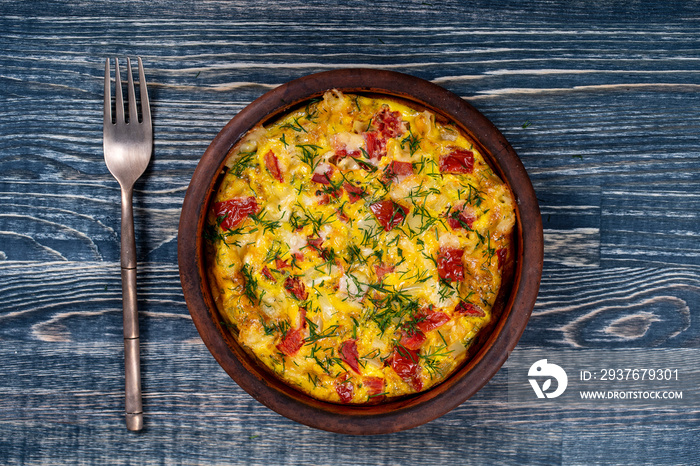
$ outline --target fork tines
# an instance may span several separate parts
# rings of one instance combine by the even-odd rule
[[[125,119],[121,75],[118,58],[115,58],[115,108],[116,119],[113,117],[111,95],[110,60],[108,57],[105,66],[104,97],[105,101],[104,106],[104,124],[114,124],[122,122],[133,123],[137,123],[150,122],[151,116],[145,77],[141,58],[137,56],[138,64],[140,109],[137,106],[130,58],[127,58],[127,71],[128,79],[127,83],[128,105],[128,114]],[[139,112],[142,116],[139,120]]]

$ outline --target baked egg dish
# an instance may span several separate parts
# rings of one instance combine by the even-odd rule
[[[269,124],[254,127],[229,153],[209,210],[205,231],[207,264],[212,293],[225,323],[240,346],[287,384],[319,400],[347,404],[373,404],[424,391],[444,380],[465,362],[476,336],[492,319],[492,310],[502,285],[504,266],[513,260],[512,232],[516,221],[512,191],[492,170],[472,140],[454,126],[438,120],[435,114],[386,97],[346,94],[333,89]]]

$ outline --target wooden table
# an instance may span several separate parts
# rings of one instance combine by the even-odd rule
[[[265,408],[240,389],[215,362],[193,327],[180,287],[176,257],[177,229],[182,199],[198,159],[220,128],[249,102],[283,82],[317,71],[360,66],[396,70],[430,80],[467,99],[499,127],[522,159],[540,200],[545,240],[545,265],[539,298],[518,349],[547,349],[554,356],[566,349],[698,349],[700,342],[700,9],[698,2],[519,2],[397,1],[326,2],[312,1],[10,2],[0,1],[0,459],[2,464],[474,464],[699,463],[700,409],[548,408],[508,402],[506,366],[474,397],[444,417],[412,430],[384,436],[352,437],[315,430],[290,421]],[[146,429],[135,435],[124,428],[118,187],[104,165],[102,151],[102,83],[105,57],[142,56],[153,106],[155,143],[153,162],[136,188],[135,202],[144,402]]]

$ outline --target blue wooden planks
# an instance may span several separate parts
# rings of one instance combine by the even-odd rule
[[[552,349],[565,348],[697,348],[700,344],[700,235],[698,217],[700,193],[700,87],[698,5],[692,2],[603,3],[542,1],[520,2],[389,1],[343,3],[328,10],[327,2],[0,2],[0,359],[0,461],[4,464],[218,464],[403,464],[411,462],[454,464],[691,464],[696,462],[698,412],[670,410],[563,408],[550,410],[508,403],[505,368],[472,399],[444,417],[417,429],[387,436],[356,438],[316,431],[284,419],[253,400],[222,371],[201,342],[191,322],[180,290],[176,253],[179,210],[193,170],[209,142],[234,114],[265,92],[286,81],[317,71],[358,66],[391,69],[426,78],[466,98],[496,124],[520,155],[540,200],[545,239],[545,266],[540,295],[520,347]],[[135,192],[146,432],[133,437],[122,426],[121,291],[118,270],[119,189],[102,162],[102,75],[106,56],[143,56],[153,107],[155,142],[154,161]]]

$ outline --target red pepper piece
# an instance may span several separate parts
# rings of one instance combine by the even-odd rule
[[[288,330],[280,342],[276,347],[279,351],[288,356],[292,356],[296,354],[301,348],[303,346],[304,340],[301,333],[301,329],[295,328]]]
[[[417,327],[423,332],[427,332],[434,329],[438,328],[446,323],[450,320],[450,316],[443,312],[439,311],[435,311],[423,316],[418,319]]]
[[[230,199],[225,201],[215,203],[213,208],[214,214],[218,217],[224,217],[221,223],[221,229],[228,230],[234,228],[244,221],[247,216],[257,213],[259,209],[255,197],[251,196]]]
[[[449,154],[440,157],[439,165],[441,173],[450,173],[454,174],[471,173],[473,170],[474,159],[473,152],[462,148],[453,148]]]
[[[266,167],[270,174],[276,179],[281,182],[285,181],[284,180],[283,175],[279,166],[279,161],[271,149],[269,152],[265,154],[264,159]]]
[[[381,136],[378,132],[373,131],[364,133],[364,137],[367,155],[373,160],[378,160],[386,155],[386,139]]]
[[[454,312],[457,314],[469,316],[475,316],[482,317],[486,315],[484,311],[479,307],[475,304],[463,301],[460,301],[458,305],[455,307]]]
[[[370,205],[370,209],[385,230],[385,231],[389,231],[396,226],[402,223],[408,212],[408,209],[390,200],[385,200]]]
[[[385,179],[391,179],[395,178],[399,176],[406,176],[414,174],[413,167],[412,163],[409,162],[393,161],[386,167],[384,174]]]
[[[354,372],[358,374],[360,373],[358,361],[358,355],[357,344],[355,339],[349,339],[340,344],[340,356],[341,360],[347,364]]]
[[[328,166],[324,171],[320,172],[314,172],[314,173],[311,179],[314,182],[325,185],[331,185],[331,178],[334,172],[333,166],[328,165]]]
[[[437,263],[438,273],[440,278],[446,280],[462,281],[464,278],[464,271],[462,263],[462,257],[464,253],[464,249],[450,248],[441,248],[438,255]]]
[[[350,403],[353,397],[354,387],[351,381],[347,379],[347,373],[344,379],[340,378],[336,381],[335,386],[336,392],[340,398],[341,403]]]
[[[418,352],[409,350],[405,348],[395,347],[391,359],[391,367],[403,381],[411,385],[414,390],[419,391],[421,390],[423,385],[419,374],[420,366],[418,363],[419,359]]]
[[[297,277],[288,276],[285,281],[284,284],[285,289],[291,293],[294,297],[300,301],[305,301],[308,297],[308,293],[303,282]]]
[[[453,229],[462,229],[473,230],[473,224],[476,220],[476,216],[470,208],[465,205],[455,208],[451,211],[448,215],[447,221],[449,226]]]
[[[402,336],[400,340],[399,345],[409,350],[418,350],[423,344],[426,340],[426,336],[421,330],[417,329],[409,330],[401,330]]]
[[[502,269],[506,262],[508,254],[508,252],[507,248],[500,248],[496,251],[496,255],[498,260],[498,269]]]
[[[371,397],[376,397],[384,392],[385,382],[384,378],[372,376],[362,377],[362,383],[367,389],[368,395]]]
[[[343,183],[343,187],[348,194],[350,202],[354,203],[362,198],[365,193],[361,188],[351,184],[348,182]]]

